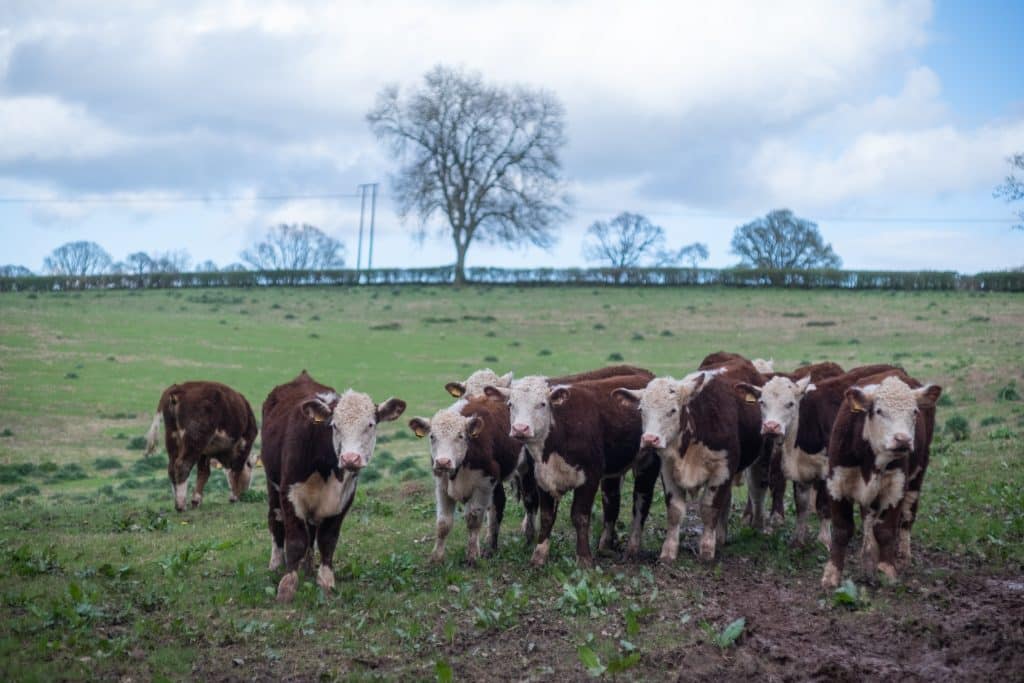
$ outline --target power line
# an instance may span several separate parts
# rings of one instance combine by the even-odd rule
[[[321,194],[288,194],[237,196],[174,196],[140,197],[0,197],[0,203],[17,204],[56,204],[60,203],[87,204],[187,203],[276,201],[349,199],[361,197],[359,193],[325,193]]]

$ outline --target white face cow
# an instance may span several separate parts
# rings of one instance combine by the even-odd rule
[[[333,432],[333,443],[339,467],[347,470],[358,471],[367,465],[374,449],[377,433],[377,425],[382,421],[394,421],[405,411],[406,403],[400,399],[390,398],[377,406],[368,395],[350,389],[340,396],[332,392],[321,394],[303,404],[302,410],[315,424],[329,419]]]
[[[941,386],[929,385],[913,390],[899,378],[891,376],[885,378],[881,384],[849,388],[845,394],[853,411],[866,413],[862,436],[870,445],[877,458],[875,466],[882,466],[890,461],[908,454],[914,449],[915,426],[921,407],[934,405],[941,393]]]
[[[737,384],[736,388],[741,397],[748,401],[757,401],[762,417],[761,435],[783,438],[798,426],[800,400],[810,391],[814,391],[814,385],[810,381],[810,377],[805,377],[794,382],[785,377],[775,376],[761,387],[742,382]]]
[[[257,457],[256,453],[250,453],[242,469],[237,472],[227,467],[225,471],[231,492],[231,501],[234,502],[245,492],[250,488],[253,469],[255,465]]]
[[[774,360],[770,359],[766,360],[761,358],[755,358],[751,362],[757,372],[764,374],[770,374],[774,372]]]
[[[616,389],[612,394],[625,404],[638,407],[642,415],[643,433],[641,439],[641,447],[665,448],[678,441],[682,433],[681,413],[691,400],[698,395],[712,376],[719,373],[713,371],[700,371],[689,375],[680,381],[670,377],[653,379],[644,390]]]
[[[464,462],[471,439],[480,435],[484,425],[483,417],[475,416],[467,417],[456,411],[449,409],[442,409],[431,419],[416,417],[409,421],[409,425],[418,438],[429,435],[432,467],[435,476],[454,476]]]
[[[446,390],[454,397],[468,399],[483,397],[485,393],[485,389],[488,385],[500,388],[509,388],[512,383],[513,373],[511,372],[499,377],[490,367],[473,372],[464,382],[451,382],[445,385]]]
[[[495,398],[504,398],[509,403],[510,409],[511,437],[521,441],[543,442],[547,438],[553,419],[551,406],[564,401],[567,396],[567,388],[563,386],[550,388],[546,378],[541,376],[529,376],[513,382],[510,388],[504,388],[488,385],[485,389],[486,395]]]

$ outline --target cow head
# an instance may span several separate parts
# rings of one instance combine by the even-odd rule
[[[455,476],[464,461],[471,441],[479,436],[484,426],[484,419],[477,415],[467,417],[458,412],[446,409],[437,412],[432,419],[416,417],[409,421],[409,425],[418,438],[422,438],[429,435],[432,469],[436,476]]]
[[[250,488],[253,470],[258,456],[254,453],[250,453],[249,457],[245,461],[240,469],[236,470],[230,467],[225,470],[231,492],[230,502],[236,502],[242,494]]]
[[[562,386],[550,388],[546,378],[541,376],[529,376],[513,382],[510,388],[503,388],[492,385],[485,386],[485,394],[491,398],[507,400],[510,408],[510,436],[522,442],[530,441],[539,442],[545,441],[553,422],[552,405],[560,405],[568,398],[568,387]]]
[[[368,464],[375,445],[378,424],[383,421],[394,421],[405,411],[406,403],[400,399],[390,398],[377,406],[366,393],[356,392],[350,389],[340,396],[334,393],[319,394],[302,405],[303,412],[312,423],[321,424],[329,421],[333,434],[333,446],[338,459],[337,466],[345,470],[359,471]]]
[[[769,374],[774,373],[774,359],[770,359],[766,360],[761,358],[755,358],[751,362],[757,372],[763,374]]]
[[[485,396],[484,390],[487,385],[503,388],[509,388],[512,383],[513,373],[511,372],[499,377],[490,367],[473,372],[464,382],[449,382],[444,386],[452,397],[470,399]]]
[[[876,456],[876,463],[880,466],[894,459],[908,455],[915,447],[915,426],[922,407],[933,407],[941,393],[941,386],[929,385],[914,390],[897,377],[891,376],[885,378],[880,384],[861,387],[851,387],[845,394],[850,410],[856,413],[866,414],[862,435],[869,443]]]
[[[699,394],[713,375],[719,373],[712,371],[700,371],[689,375],[680,381],[670,377],[653,379],[644,390],[617,389],[612,392],[613,396],[625,405],[637,408],[641,411],[643,430],[640,447],[665,448],[679,439],[682,432],[681,414],[691,400]]]
[[[761,434],[765,436],[783,438],[797,426],[798,422],[800,402],[807,392],[815,390],[810,381],[810,377],[804,377],[794,382],[785,377],[776,376],[760,387],[743,382],[737,383],[735,389],[742,399],[748,402],[756,402],[760,409],[762,422]]]

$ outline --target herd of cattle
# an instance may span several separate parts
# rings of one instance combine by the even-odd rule
[[[521,532],[534,545],[532,564],[544,565],[560,499],[570,492],[578,564],[591,567],[590,514],[599,488],[602,494],[603,524],[598,550],[617,549],[616,529],[623,476],[634,471],[633,517],[625,552],[627,559],[637,556],[659,473],[667,506],[667,531],[660,554],[663,562],[675,561],[687,503],[697,506],[703,527],[698,556],[711,561],[726,539],[732,487],[744,475],[749,493],[744,518],[757,529],[765,527],[764,501],[771,492],[770,526],[782,521],[786,481],[792,481],[796,508],[795,543],[806,542],[808,512],[814,507],[820,519],[819,539],[831,552],[820,583],[826,588],[838,586],[854,527],[854,505],[859,506],[863,522],[863,565],[892,579],[910,560],[910,538],[928,460],[940,387],[922,384],[896,366],[870,365],[846,371],[831,361],[805,366],[788,373],[774,372],[770,363],[720,351],[705,358],[696,371],[678,380],[625,364],[565,377],[498,375],[487,368],[445,387],[458,401],[429,417],[413,417],[408,424],[417,437],[429,437],[438,511],[432,560],[442,560],[456,505],[462,503],[468,532],[467,562],[496,549],[506,498],[503,482],[510,482],[526,509]],[[325,592],[334,587],[333,557],[343,519],[352,504],[359,473],[373,454],[379,422],[398,419],[407,403],[394,397],[377,404],[366,394],[351,390],[340,394],[303,373],[272,390],[262,405],[262,460],[267,478],[272,571],[286,567],[277,592],[278,601],[291,601],[296,591],[300,566],[312,575],[314,541],[321,557],[316,581]],[[248,488],[256,458],[251,452],[258,426],[248,401],[236,391],[213,381],[175,384],[164,391],[148,435],[147,455],[154,450],[162,419],[176,509],[185,510],[189,473],[199,465],[191,506],[200,506],[212,459],[225,466],[233,502]],[[487,537],[481,550],[480,531],[487,517]]]

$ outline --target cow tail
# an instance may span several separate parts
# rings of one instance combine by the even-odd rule
[[[162,411],[158,409],[155,414],[149,429],[146,435],[146,449],[143,457],[147,457],[155,451],[158,437],[160,424],[163,418]]]

